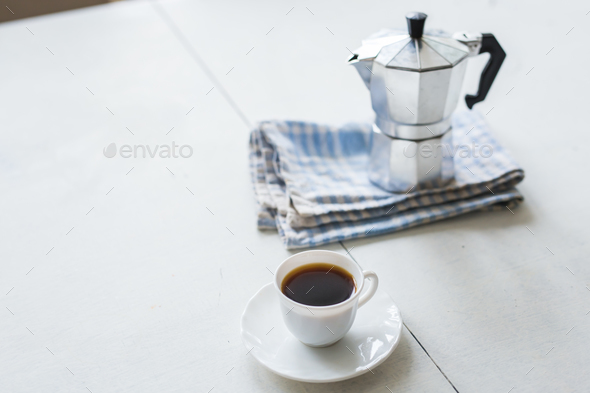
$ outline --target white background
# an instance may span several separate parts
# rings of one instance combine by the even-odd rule
[[[521,392],[586,391],[589,385],[590,287],[587,192],[588,100],[588,4],[583,2],[427,1],[401,2],[199,2],[177,0],[124,2],[0,24],[0,392],[209,392],[277,392],[387,392],[385,384],[395,392]],[[390,235],[325,247],[343,253],[345,247],[363,267],[378,272],[382,287],[397,301],[406,322],[400,347],[381,367],[356,379],[324,386],[288,381],[262,368],[249,356],[239,337],[239,317],[250,296],[271,279],[270,272],[288,255],[276,234],[255,229],[255,208],[247,166],[247,142],[250,125],[259,119],[301,119],[335,124],[371,120],[370,98],[355,70],[344,62],[362,38],[383,27],[405,27],[404,14],[412,9],[428,13],[427,27],[494,33],[508,55],[487,99],[474,108],[486,115],[495,134],[525,169],[524,204],[512,212],[478,213]],[[108,144],[171,144],[193,145],[194,153],[190,159],[106,159],[101,152]],[[485,57],[470,60],[465,92],[474,92]]]

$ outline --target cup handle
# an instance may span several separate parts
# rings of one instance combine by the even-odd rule
[[[371,299],[374,295],[376,291],[378,286],[379,280],[376,274],[372,271],[362,271],[365,278],[370,280],[370,285],[367,291],[359,298],[358,307],[361,307]]]

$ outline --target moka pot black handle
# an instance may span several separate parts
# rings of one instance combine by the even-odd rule
[[[481,75],[478,91],[476,95],[465,95],[465,102],[470,110],[477,103],[483,101],[486,97],[492,85],[506,56],[505,52],[500,45],[493,34],[489,33],[483,33],[482,38],[481,47],[479,53],[490,53],[490,58]]]

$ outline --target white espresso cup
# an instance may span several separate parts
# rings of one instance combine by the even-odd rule
[[[275,274],[274,286],[280,300],[280,308],[285,323],[290,332],[303,343],[312,347],[323,347],[331,345],[340,340],[350,329],[356,316],[357,309],[370,300],[375,293],[378,286],[378,277],[374,272],[361,270],[360,266],[347,256],[335,252],[322,250],[300,252],[288,258],[279,265]],[[327,263],[345,269],[353,276],[355,283],[355,291],[348,299],[340,303],[326,306],[311,306],[296,302],[282,293],[282,282],[287,274],[298,267],[314,263]],[[363,290],[365,279],[370,279],[369,288],[361,295]]]

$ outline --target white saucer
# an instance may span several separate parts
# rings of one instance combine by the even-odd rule
[[[298,381],[320,383],[341,381],[361,375],[372,370],[387,359],[397,346],[401,337],[402,321],[400,312],[389,295],[379,289],[372,299],[358,311],[356,319],[350,331],[337,344],[324,348],[312,348],[305,345],[295,338],[287,329],[283,322],[280,312],[278,296],[271,282],[260,289],[248,302],[241,319],[241,336],[248,350],[260,363],[271,371],[281,376]]]

